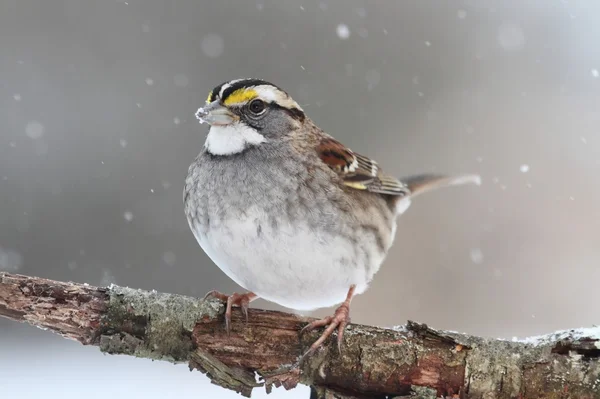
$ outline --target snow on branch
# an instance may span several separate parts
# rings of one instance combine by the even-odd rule
[[[223,321],[224,304],[214,299],[204,300],[184,296],[117,287],[101,288],[0,272],[0,316],[34,325],[88,345],[98,346],[102,352],[186,363],[206,374],[216,384],[250,397],[253,388],[265,385],[269,391],[272,385],[292,388],[298,383],[311,385],[313,398],[484,398],[489,399],[528,398],[600,398],[600,327],[566,331],[519,341],[494,340],[435,330],[425,325],[411,322],[400,328],[385,329],[355,324],[348,326],[341,355],[334,342],[328,342],[325,347],[298,365],[298,358],[318,336],[319,330],[300,338],[299,331],[311,319],[280,312],[251,309],[247,325],[239,312],[234,312],[231,335],[226,334]]]

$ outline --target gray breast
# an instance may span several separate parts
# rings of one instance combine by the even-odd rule
[[[331,185],[329,171],[318,168],[308,168],[305,162],[299,159],[291,152],[260,146],[232,156],[213,156],[204,151],[199,155],[189,169],[184,192],[185,211],[188,217],[196,220],[202,229],[209,228],[212,217],[218,220],[243,216],[245,211],[252,206],[258,205],[269,211],[273,225],[280,220],[294,220],[301,219],[314,228],[338,230],[346,224],[344,214],[351,215],[351,204],[340,189]]]

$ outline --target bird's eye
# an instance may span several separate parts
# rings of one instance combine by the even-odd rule
[[[264,102],[262,100],[256,99],[249,104],[249,108],[252,113],[257,115],[261,113],[265,110],[266,106]]]

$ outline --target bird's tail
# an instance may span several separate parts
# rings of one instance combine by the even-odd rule
[[[429,191],[444,187],[467,184],[472,184],[481,185],[481,177],[478,175],[464,175],[450,176],[434,174],[420,174],[399,179],[409,188],[411,193],[410,197],[414,197]]]

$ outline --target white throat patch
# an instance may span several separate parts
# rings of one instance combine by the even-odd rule
[[[262,135],[255,130],[240,122],[237,122],[229,125],[215,125],[211,127],[206,139],[205,146],[208,152],[214,155],[230,155],[242,152],[248,146],[253,145],[257,145],[266,141],[263,135]]]

